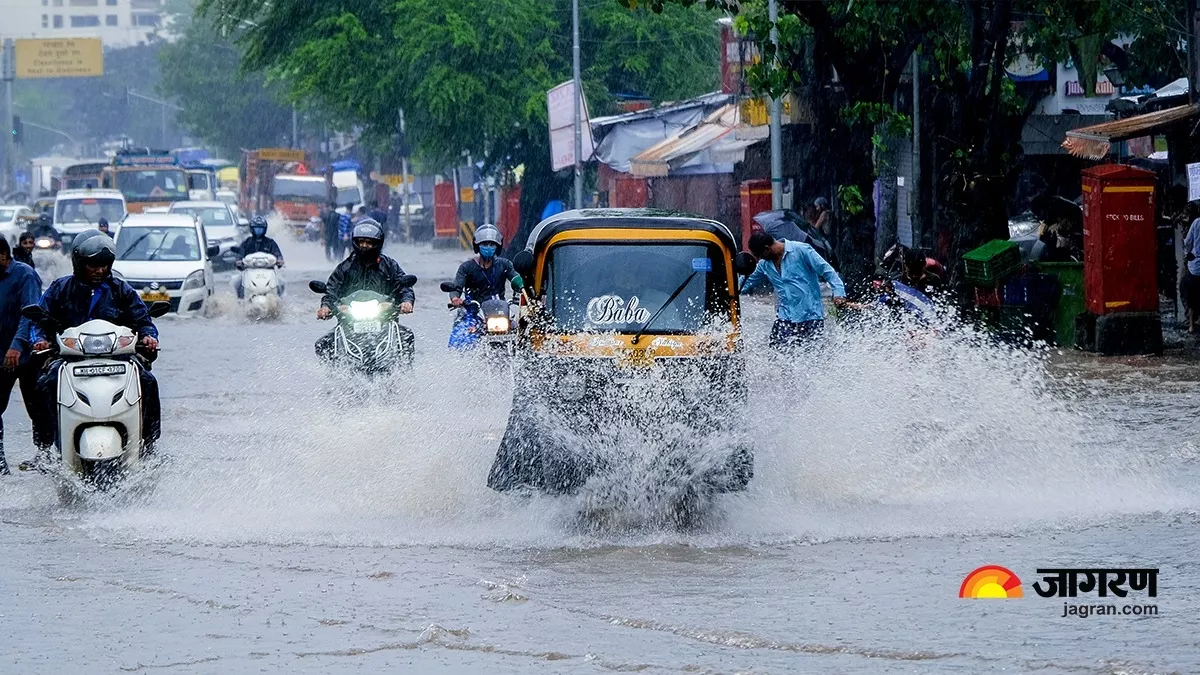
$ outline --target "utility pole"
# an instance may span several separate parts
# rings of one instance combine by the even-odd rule
[[[299,147],[298,138],[298,114],[296,106],[293,104],[292,113],[292,123],[291,144],[291,148],[295,149]]]
[[[12,86],[15,75],[15,61],[14,44],[12,38],[5,38],[3,42],[2,61],[2,77],[4,84],[4,119],[3,164],[0,168],[0,181],[3,185],[3,193],[6,194],[15,188],[15,183],[13,171],[15,165],[14,156],[14,140],[11,126],[13,119]]]
[[[1188,36],[1189,103],[1194,103],[1200,102],[1198,94],[1200,90],[1200,58],[1198,40],[1200,17],[1197,0],[1186,0],[1186,23],[1188,30]]]
[[[405,127],[404,110],[399,109],[399,123],[401,143],[402,197],[402,210],[404,222],[406,243],[412,244],[412,228],[410,210],[410,192],[408,180],[409,171],[408,158],[409,153]]]
[[[920,101],[920,59],[918,50],[914,50],[911,58],[912,70],[912,118],[913,130],[912,153],[912,170],[909,178],[911,182],[909,208],[911,215],[910,219],[912,230],[912,247],[920,248],[924,246],[924,225],[921,221],[920,198],[921,178],[922,174],[921,163]]]
[[[579,8],[579,0],[572,0],[573,28],[573,75],[575,95],[574,108],[575,163],[574,170],[574,186],[575,208],[580,210],[583,206],[582,167],[582,154],[583,150],[582,135],[582,103],[583,95],[581,77],[580,53]]]
[[[782,161],[781,138],[781,101],[777,98],[773,97],[770,102],[770,137],[772,210],[782,210]],[[779,42],[777,25],[778,17],[777,0],[769,0],[770,39],[775,51],[772,61],[772,68],[777,67]]]

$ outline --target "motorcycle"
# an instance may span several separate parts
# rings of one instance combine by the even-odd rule
[[[304,233],[306,240],[314,242],[320,240],[322,225],[320,218],[316,217],[311,217],[305,227]]]
[[[59,357],[58,412],[56,443],[64,470],[77,477],[85,484],[98,490],[107,490],[117,485],[122,478],[139,467],[143,459],[142,430],[142,394],[137,359],[152,362],[157,352],[139,352],[137,336],[131,329],[98,319],[88,321],[78,326],[59,329],[40,306],[32,305],[22,309],[22,316],[40,323],[57,334],[55,350]],[[150,317],[158,318],[170,312],[169,302],[153,302],[149,308]]]
[[[357,290],[340,299],[335,312],[337,323],[334,329],[334,348],[332,358],[334,366],[345,365],[365,374],[378,374],[390,372],[398,366],[412,367],[415,349],[411,335],[399,322],[399,306],[391,298],[369,290]],[[309,282],[309,287],[314,293],[325,294],[328,286],[323,282],[315,280]],[[417,276],[407,274],[401,281],[401,287],[410,287],[416,284]]]
[[[488,347],[489,353],[507,356],[513,355],[516,336],[510,310],[510,304],[502,298],[494,297],[480,303],[470,298],[462,288],[450,282],[443,282],[440,287],[443,292],[463,294],[463,303],[460,307],[448,303],[448,308],[458,310],[448,343],[449,348],[463,351],[476,349],[481,342]]]
[[[282,309],[281,294],[281,287],[277,270],[279,263],[274,255],[263,252],[257,252],[245,256],[238,265],[241,270],[241,282],[248,317],[253,319],[272,318],[277,317]]]

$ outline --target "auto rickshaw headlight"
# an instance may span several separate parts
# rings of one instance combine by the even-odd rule
[[[560,397],[566,401],[577,401],[582,399],[586,393],[586,379],[583,373],[575,372],[563,374],[558,381],[558,392]]]
[[[486,329],[488,333],[508,333],[510,326],[510,317],[500,316],[486,318]]]

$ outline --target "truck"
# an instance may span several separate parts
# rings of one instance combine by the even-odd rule
[[[119,190],[124,196],[128,213],[141,213],[152,207],[166,207],[177,201],[187,201],[189,197],[187,176],[175,158],[167,150],[135,149],[120,149],[101,173],[101,188]]]
[[[306,151],[276,148],[265,148],[244,153],[239,169],[240,208],[243,214],[269,216],[278,219],[298,235],[302,235],[310,219],[319,217],[320,207],[331,199],[330,184],[324,176],[309,174],[309,160]]]

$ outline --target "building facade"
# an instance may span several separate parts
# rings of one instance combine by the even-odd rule
[[[163,0],[3,0],[0,4],[0,38],[41,38],[100,37],[105,47],[118,48],[132,46],[150,41],[152,35],[160,34],[167,23]]]

